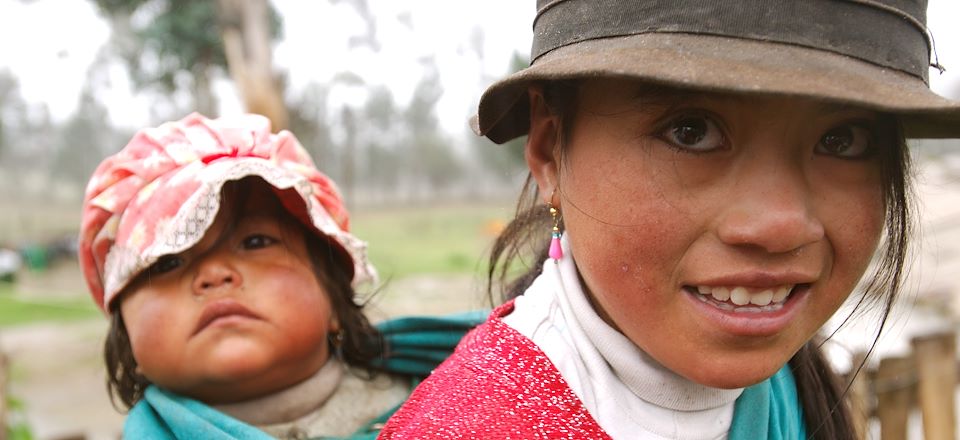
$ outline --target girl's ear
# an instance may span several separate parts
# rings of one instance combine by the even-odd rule
[[[554,203],[551,199],[557,188],[558,184],[560,157],[560,116],[552,112],[547,105],[544,98],[542,86],[538,85],[531,85],[528,90],[528,95],[530,111],[530,127],[525,150],[525,157],[528,167],[538,186],[540,196],[545,203]]]

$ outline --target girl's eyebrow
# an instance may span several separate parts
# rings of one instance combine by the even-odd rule
[[[631,97],[631,101],[636,105],[641,108],[649,106],[658,107],[670,107],[678,104],[683,101],[686,101],[700,94],[689,91],[684,91],[662,86],[645,84],[637,87]]]
[[[717,93],[706,91],[699,91],[687,89],[678,89],[667,86],[651,84],[639,84],[631,95],[631,101],[638,109],[645,110],[653,109],[668,110],[686,103],[692,103],[715,100],[720,100],[744,104],[759,96]],[[829,116],[837,114],[857,114],[867,117],[875,118],[876,113],[851,104],[829,102],[821,100],[813,100],[820,111],[825,115]]]
[[[819,101],[815,104],[824,115],[830,116],[838,114],[855,114],[864,117],[868,117],[872,119],[876,119],[878,114],[877,112],[866,110],[857,106],[843,103],[835,103]]]

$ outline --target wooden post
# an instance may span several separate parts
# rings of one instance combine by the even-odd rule
[[[881,425],[881,440],[907,440],[908,417],[916,379],[913,373],[914,360],[907,357],[892,357],[881,360],[877,373],[875,384],[878,405],[876,413]]]
[[[918,402],[922,416],[924,437],[927,440],[952,440],[956,438],[955,392],[957,385],[957,355],[956,336],[952,332],[914,338],[911,342],[913,349],[918,381]]]
[[[850,412],[852,417],[857,439],[864,440],[868,439],[868,424],[870,417],[871,410],[869,382],[867,376],[868,372],[864,366],[856,376],[852,376],[850,380],[849,390]],[[866,352],[858,352],[852,357],[851,375],[856,372],[865,362],[866,356]]]

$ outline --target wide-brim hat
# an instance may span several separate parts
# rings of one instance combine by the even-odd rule
[[[940,96],[930,90],[927,77],[931,66],[942,69],[935,56],[933,40],[925,24],[927,0],[538,0],[530,66],[491,85],[481,97],[478,112],[472,123],[475,131],[500,144],[529,132],[528,87],[536,82],[603,77],[633,79],[672,87],[717,92],[805,97],[870,109],[897,115],[909,138],[960,138],[960,103]]]

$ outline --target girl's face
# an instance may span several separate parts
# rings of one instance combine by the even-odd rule
[[[123,298],[120,307],[140,373],[159,386],[210,403],[222,403],[242,400],[288,387],[312,375],[324,364],[329,355],[326,335],[338,325],[332,315],[330,301],[313,270],[301,230],[292,220],[285,220],[279,202],[265,184],[257,183],[249,194],[233,198],[226,196],[217,219],[199,243],[183,253],[162,258],[141,277]],[[240,204],[239,209],[231,208],[230,203]]]
[[[561,209],[573,256],[592,303],[603,318],[666,367],[695,382],[721,388],[744,387],[773,375],[833,314],[855,286],[870,261],[883,226],[884,204],[878,149],[884,148],[874,113],[799,99],[706,94],[680,96],[653,91],[629,81],[597,80],[582,84],[564,148],[560,149],[559,117],[547,111],[539,91],[531,90],[532,120],[526,157],[543,195]]]

